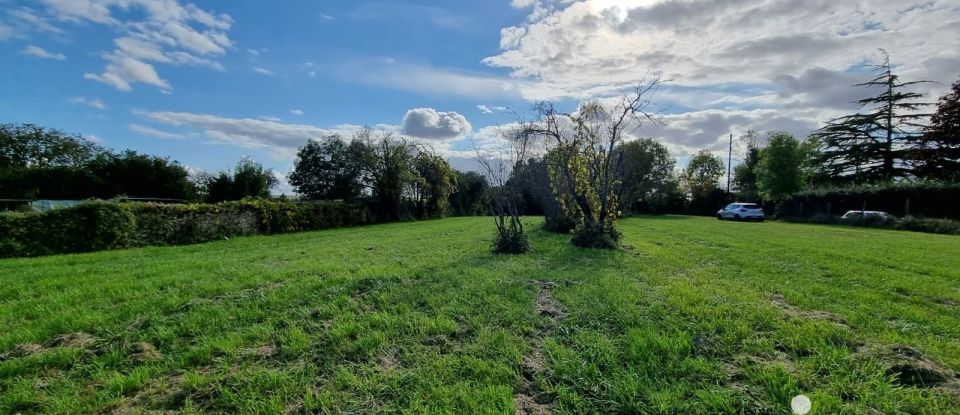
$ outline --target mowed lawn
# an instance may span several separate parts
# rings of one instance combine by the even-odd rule
[[[791,397],[807,394],[817,414],[960,413],[960,398],[954,372],[960,370],[960,237],[894,231],[780,223],[732,223],[713,219],[666,216],[622,219],[626,248],[616,251],[593,251],[570,247],[565,236],[539,231],[540,218],[528,219],[535,252],[521,256],[496,256],[489,251],[494,226],[491,218],[458,218],[231,240],[192,246],[146,248],[41,258],[0,260],[0,413],[136,413],[162,411],[243,413],[790,413]]]

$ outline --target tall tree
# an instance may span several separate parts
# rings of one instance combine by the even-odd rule
[[[661,143],[651,138],[644,138],[621,144],[617,149],[622,155],[622,167],[620,179],[623,187],[622,205],[625,210],[637,212],[653,209],[657,205],[662,205],[675,184],[675,178],[674,174],[675,162],[668,149]]]
[[[872,67],[876,74],[872,80],[855,86],[881,90],[881,94],[856,101],[864,111],[832,120],[814,134],[820,146],[819,151],[820,176],[830,177],[837,181],[864,182],[893,179],[914,174],[909,162],[910,153],[920,141],[924,121],[929,115],[920,111],[930,104],[917,101],[924,95],[909,91],[911,86],[930,81],[902,82],[893,71],[887,53],[883,51],[884,61]]]
[[[913,158],[918,165],[918,173],[921,177],[960,180],[960,79],[951,86],[951,91],[939,99],[936,111],[931,118],[930,125],[925,129],[922,139],[922,145],[915,153]]]
[[[360,182],[361,166],[346,142],[339,135],[333,135],[321,140],[311,140],[298,151],[297,157],[294,162],[294,168],[289,177],[289,182],[297,193],[309,199],[320,200],[352,200],[360,194],[362,187]]]
[[[243,158],[232,171],[222,171],[215,175],[204,180],[207,201],[213,203],[232,200],[239,200],[249,197],[265,198],[270,196],[270,190],[275,187],[278,183],[273,171],[262,166],[249,158]]]
[[[561,113],[552,103],[544,102],[535,106],[539,118],[521,126],[521,135],[543,142],[553,155],[547,158],[552,187],[568,214],[579,221],[571,241],[578,247],[613,248],[618,247],[620,234],[615,225],[620,212],[618,204],[624,190],[620,177],[623,167],[622,153],[617,151],[618,146],[647,122],[659,122],[659,116],[652,111],[652,98],[662,82],[654,77],[650,82],[641,83],[633,90],[622,94],[619,100],[605,103],[597,101],[581,103],[576,113]]]
[[[791,134],[784,132],[771,132],[768,146],[762,150],[760,159],[756,166],[757,188],[763,199],[779,203],[787,199],[794,193],[802,188],[803,184],[802,164],[804,160],[804,156],[800,144]]]
[[[703,214],[709,214],[721,204],[725,195],[723,190],[718,188],[718,182],[725,172],[725,166],[722,159],[703,149],[693,156],[684,170],[681,178],[684,190],[691,203],[692,210],[696,213]]]
[[[472,216],[484,214],[487,210],[485,198],[489,185],[485,176],[477,172],[472,171],[462,172],[455,169],[457,187],[450,197],[450,208],[453,215],[460,216]]]
[[[392,221],[401,219],[403,215],[402,203],[405,192],[409,190],[417,177],[413,161],[418,152],[416,146],[402,138],[394,138],[390,132],[376,132],[368,127],[356,133],[351,144],[351,149],[361,164],[362,180],[369,188],[375,200],[375,210],[379,219],[385,221]]]
[[[756,169],[760,159],[760,154],[761,150],[757,147],[752,145],[747,148],[746,155],[744,162],[736,166],[733,173],[734,175],[733,180],[738,199],[742,201],[755,201],[759,195],[757,184],[757,178]]]
[[[58,166],[79,167],[105,152],[102,148],[80,136],[69,134],[59,130],[30,124],[0,124],[0,169],[32,167],[37,168],[44,168]]]
[[[87,168],[98,180],[98,189],[93,196],[104,198],[110,198],[123,195],[131,197],[159,198],[191,200],[197,196],[196,186],[190,179],[190,174],[186,168],[177,162],[164,157],[159,157],[141,154],[131,150],[116,154],[105,153],[88,163]]]
[[[414,159],[414,169],[418,176],[414,183],[415,200],[418,210],[418,216],[422,218],[432,218],[441,217],[449,205],[449,197],[457,187],[456,178],[454,171],[445,159],[429,151],[421,150]]]

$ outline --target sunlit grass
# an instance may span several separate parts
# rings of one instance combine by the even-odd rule
[[[815,413],[946,413],[960,411],[956,384],[914,385],[900,380],[880,351],[899,344],[921,351],[923,360],[947,373],[960,367],[960,238],[893,231],[775,223],[731,223],[702,218],[647,217],[622,220],[626,248],[618,251],[591,251],[571,247],[564,236],[533,231],[534,253],[515,257],[490,254],[493,226],[490,218],[461,218],[264,237],[241,238],[209,244],[0,261],[0,413],[76,413],[153,411],[274,413],[359,412],[513,413],[522,395],[555,413],[789,413],[789,399],[802,392],[813,399]],[[563,311],[543,313],[543,300]]]

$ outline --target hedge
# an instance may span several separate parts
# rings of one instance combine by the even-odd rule
[[[884,211],[897,216],[906,216],[960,219],[960,182],[919,181],[905,181],[900,182],[842,187],[817,188],[797,193],[792,199],[786,202],[778,209],[777,216],[784,218],[802,218],[816,216],[840,215],[849,210],[867,210]]]
[[[960,221],[945,219],[909,217],[898,219],[893,218],[885,219],[873,217],[869,218],[843,219],[836,215],[815,215],[810,217],[800,218],[785,218],[787,222],[824,224],[878,228],[952,235],[960,235]]]
[[[86,202],[74,207],[38,213],[0,213],[0,257],[33,256],[66,253],[84,252],[140,246],[190,244],[222,239],[235,236],[284,233],[359,225],[371,222],[372,218],[364,208],[340,202],[321,202],[299,203],[280,201],[251,199],[242,201],[216,204],[177,204]]]

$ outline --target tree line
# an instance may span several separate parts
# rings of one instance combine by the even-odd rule
[[[239,200],[246,197],[268,197],[278,181],[272,171],[249,159],[240,160],[235,167],[212,174],[200,172],[193,174],[183,165],[169,158],[143,154],[130,150],[117,152],[106,149],[80,136],[55,129],[29,124],[0,124],[0,199],[64,199],[75,200],[91,198],[107,199],[121,197],[217,202],[228,200]]]

